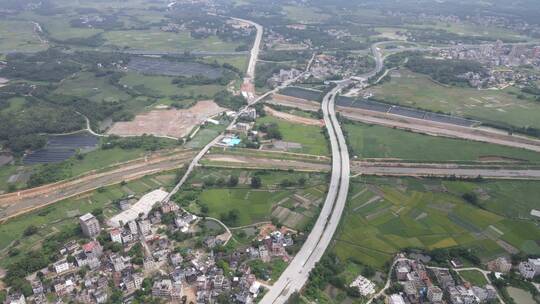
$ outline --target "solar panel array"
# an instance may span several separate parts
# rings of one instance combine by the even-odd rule
[[[55,163],[63,161],[75,155],[78,149],[89,149],[94,148],[98,145],[99,139],[96,137],[89,134],[72,134],[66,135],[50,136],[46,147],[37,151],[31,153],[24,157],[23,162],[26,164],[38,164]]]
[[[283,95],[285,95],[302,99],[316,101],[321,101],[323,96],[323,92],[321,91],[308,89],[297,87],[286,87],[282,89],[281,89],[279,93]]]
[[[351,98],[352,97],[339,96],[336,100],[337,105],[345,107],[351,107],[380,112],[393,114],[408,117],[433,121],[443,123],[469,127],[481,123],[477,121],[459,117],[436,113],[416,109],[412,108],[388,104],[372,100]]]

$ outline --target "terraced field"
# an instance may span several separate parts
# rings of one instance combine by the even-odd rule
[[[471,249],[476,255],[485,260],[504,254],[515,253],[520,250],[529,254],[540,254],[540,246],[537,242],[540,237],[540,229],[530,220],[511,218],[493,211],[499,203],[484,196],[481,198],[484,209],[469,204],[461,198],[463,192],[457,190],[457,185],[463,186],[463,182],[455,182],[435,180],[418,180],[406,178],[370,178],[354,181],[347,208],[340,230],[336,236],[336,244],[332,250],[343,260],[351,259],[380,268],[400,249],[413,247],[429,250],[459,246]],[[499,188],[510,188],[518,182],[497,182]],[[466,183],[471,188],[484,189],[483,184]],[[525,204],[533,204],[534,199],[530,197],[521,199],[529,201]],[[534,185],[527,185],[530,190],[534,189]]]

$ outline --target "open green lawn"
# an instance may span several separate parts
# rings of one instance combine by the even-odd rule
[[[24,52],[30,52],[43,50],[47,48],[45,44],[42,44],[37,34],[34,33],[34,26],[30,21],[1,19],[0,22],[0,53],[17,51]]]
[[[482,287],[489,283],[481,272],[474,270],[468,270],[466,271],[460,271],[459,274],[464,280],[469,282],[473,285]]]
[[[128,182],[125,186],[117,185],[107,187],[100,191],[95,191],[75,197],[64,200],[49,206],[21,216],[11,219],[4,223],[0,224],[0,250],[2,257],[0,260],[0,266],[4,266],[11,263],[17,259],[17,256],[13,257],[4,256],[5,250],[12,242],[17,241],[20,243],[15,246],[22,252],[27,252],[32,248],[39,245],[44,238],[61,230],[65,227],[69,227],[73,228],[77,225],[78,221],[77,217],[98,208],[103,208],[105,218],[111,217],[120,211],[112,201],[133,194],[139,196],[147,192],[163,186],[167,188],[171,185],[175,177],[174,173],[168,172],[164,172],[157,175],[149,176],[134,181]],[[38,226],[40,229],[38,233],[30,237],[23,237],[24,230],[31,225]],[[160,184],[154,182],[160,180]],[[13,245],[8,248],[14,248]]]
[[[153,51],[174,51],[174,52],[194,50],[211,51],[234,51],[239,45],[238,43],[226,42],[221,40],[215,36],[203,39],[196,39],[191,37],[189,32],[182,32],[178,33],[168,32],[164,32],[157,28],[153,28],[146,30],[131,30],[109,31],[102,36],[106,39],[105,47],[117,47],[131,49]]]
[[[200,197],[201,202],[207,205],[210,211],[209,215],[216,218],[220,218],[220,215],[234,209],[238,210],[240,213],[237,223],[238,226],[247,225],[261,221],[270,220],[269,216],[272,210],[272,206],[284,198],[293,194],[289,191],[279,191],[271,192],[264,190],[238,189],[211,189],[203,191]]]
[[[324,133],[324,129],[316,126],[309,126],[293,123],[277,118],[269,116],[265,116],[256,120],[258,125],[266,123],[276,123],[282,135],[282,139],[283,141],[299,143],[302,145],[302,149],[294,149],[290,152],[295,152],[319,155],[328,155],[329,153],[327,140],[325,138]]]
[[[210,125],[201,127],[197,133],[184,145],[188,148],[193,148],[195,149],[204,147],[206,145],[219,135],[219,134],[225,130],[227,123],[223,122],[219,125]]]
[[[108,82],[109,78],[107,77],[96,77],[93,73],[87,72],[83,72],[75,75],[64,80],[55,92],[55,93],[59,94],[75,96],[86,98],[96,102],[107,102],[109,103],[126,101],[132,98],[131,96],[114,86]]]
[[[496,242],[504,242],[517,249],[530,254],[540,254],[540,246],[534,242],[540,238],[540,230],[533,221],[507,218],[500,214],[478,208],[466,202],[461,198],[462,192],[447,192],[445,187],[449,181],[443,183],[436,179],[388,178],[379,178],[354,179],[341,226],[335,236],[336,244],[332,249],[342,260],[353,259],[365,264],[380,268],[397,252],[402,248],[411,247],[422,248],[428,250],[460,246],[470,249],[484,261],[503,254],[510,254]],[[489,199],[483,203],[489,206]]]
[[[537,162],[540,161],[540,154],[535,152],[522,149],[507,147],[491,144],[465,140],[436,137],[380,126],[357,123],[348,123],[344,125],[344,129],[347,133],[348,144],[352,149],[354,155],[364,158],[394,158],[417,161],[477,161],[486,156],[493,156]]]
[[[482,121],[503,123],[519,127],[527,126],[540,127],[540,103],[530,100],[522,100],[508,93],[516,90],[511,88],[503,90],[479,90],[471,88],[451,87],[442,86],[433,82],[426,76],[402,69],[398,72],[400,77],[393,76],[391,80],[373,88],[375,98],[393,103],[434,111],[440,111],[456,115],[475,118]]]

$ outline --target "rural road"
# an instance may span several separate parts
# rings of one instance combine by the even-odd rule
[[[512,168],[512,164],[508,163],[503,165],[497,164],[481,165],[483,164],[466,165],[455,163],[426,163],[357,161],[351,161],[351,171],[355,176],[364,175],[389,176],[432,177],[444,177],[455,176],[459,178],[475,178],[479,176],[491,179],[507,179],[540,180],[540,169]],[[303,172],[327,172],[331,170],[331,164],[325,162],[305,160],[270,158],[263,155],[259,157],[255,155],[246,156],[214,153],[206,156],[204,166],[209,167],[237,168],[254,169],[267,169],[271,168],[275,169],[286,170],[292,169]]]
[[[279,278],[265,295],[260,303],[262,304],[285,303],[292,293],[299,291],[308,280],[310,272],[323,255],[327,247],[330,243],[339,223],[345,205],[348,192],[350,172],[348,151],[343,134],[335,113],[335,95],[343,86],[339,84],[324,97],[322,105],[325,123],[330,139],[332,154],[332,170],[330,183],[326,199],[319,216],[309,235],[300,250]]]
[[[251,21],[233,17],[232,19],[247,23],[255,27],[257,32],[255,40],[250,54],[251,54],[244,82],[252,83],[255,75],[255,67],[257,62],[264,29],[261,25]],[[190,163],[185,173],[181,179],[169,194],[165,198],[163,201],[169,201],[179,190],[199,163],[199,162],[210,149],[223,138],[223,134],[220,134],[204,147],[197,154]],[[239,111],[236,116],[226,129],[230,129],[235,124],[238,117],[248,109],[249,103]],[[258,98],[255,102],[259,100]]]
[[[14,216],[51,204],[64,199],[90,191],[101,187],[140,178],[144,176],[178,168],[189,161],[194,155],[194,151],[178,152],[172,156],[162,157],[154,159],[129,162],[125,165],[119,166],[108,171],[86,175],[76,179],[47,185],[18,192],[0,195],[0,220],[3,221]]]

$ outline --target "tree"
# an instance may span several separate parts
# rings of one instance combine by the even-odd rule
[[[385,290],[385,293],[388,295],[399,293],[403,291],[403,285],[402,285],[398,283],[393,283],[389,288]]]
[[[38,227],[37,227],[34,225],[30,225],[24,230],[23,235],[26,236],[30,236],[36,234],[38,231]]]
[[[227,183],[228,187],[234,187],[238,185],[239,180],[237,176],[231,175],[229,178],[228,182]]]
[[[253,176],[251,179],[251,187],[255,189],[257,189],[261,187],[262,186],[262,182],[260,177],[258,176]]]

